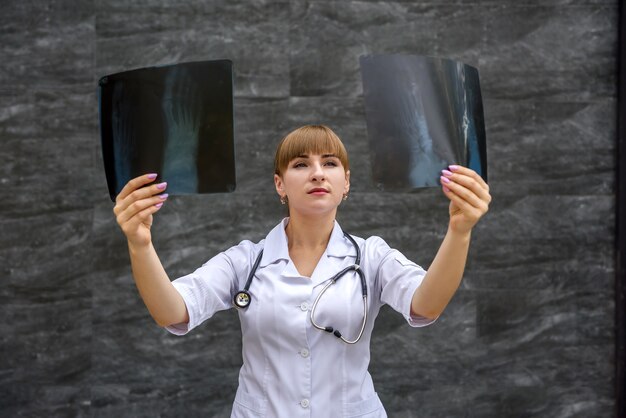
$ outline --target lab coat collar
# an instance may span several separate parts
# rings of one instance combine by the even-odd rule
[[[348,256],[352,256],[356,257],[356,250],[350,240],[344,236],[344,232],[335,219],[333,230],[327,247],[326,254],[331,257],[338,257],[342,258]]]
[[[289,217],[285,218],[269,232],[264,241],[263,255],[259,267],[264,267],[281,259],[289,261],[290,259],[288,249],[288,244],[285,229],[288,223]]]
[[[326,250],[316,268],[312,276],[313,282],[316,284],[333,276],[340,267],[339,261],[332,258],[343,258],[347,256],[356,257],[356,251],[352,243],[344,236],[343,231],[335,219],[333,229]],[[263,255],[259,267],[263,267],[282,259],[288,261],[291,265],[288,249],[288,242],[285,229],[289,221],[288,217],[282,220],[277,226],[273,228],[265,238]],[[294,265],[293,273],[297,274]],[[323,262],[325,257],[329,262]]]

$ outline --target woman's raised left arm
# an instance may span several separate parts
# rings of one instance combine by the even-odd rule
[[[471,237],[471,230],[481,217],[487,212],[491,197],[489,193],[489,187],[485,182],[474,170],[461,166],[453,165],[449,167],[451,171],[443,170],[441,180],[444,193],[450,200],[449,210],[450,218],[448,229],[445,237],[421,284],[416,290],[412,298],[411,311],[412,315],[421,316],[433,319],[441,314],[458,288],[463,276]]]

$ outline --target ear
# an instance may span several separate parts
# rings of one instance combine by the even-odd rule
[[[350,188],[350,172],[348,169],[345,174],[345,182],[344,193],[348,193]]]
[[[275,174],[274,177],[274,181],[276,190],[279,196],[281,196],[281,197],[285,195],[284,188],[284,183],[282,179],[279,175]]]

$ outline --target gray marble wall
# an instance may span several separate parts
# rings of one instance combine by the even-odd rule
[[[434,55],[459,59],[480,68],[485,106],[492,203],[490,212],[475,229],[465,279],[442,318],[433,327],[411,330],[395,312],[383,310],[373,339],[371,373],[390,417],[612,417],[614,404],[614,237],[617,2],[608,0],[292,1],[130,1],[6,0],[0,14],[0,263],[0,416],[223,417],[229,413],[241,360],[239,326],[234,312],[223,312],[185,338],[173,337],[153,323],[133,284],[124,238],[115,223],[107,193],[99,146],[96,88],[98,76],[142,66],[227,57],[235,62],[238,190],[233,194],[170,198],[154,224],[155,245],[172,279],[192,270],[215,253],[244,239],[260,240],[284,214],[272,187],[272,153],[281,135],[302,124],[320,122],[331,125],[345,141],[352,158],[353,192],[340,213],[341,226],[359,236],[379,235],[425,268],[430,264],[447,229],[447,199],[436,189],[407,194],[378,194],[370,179],[358,55],[379,52]]]

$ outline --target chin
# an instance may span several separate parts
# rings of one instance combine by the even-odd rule
[[[324,205],[310,205],[306,207],[290,208],[290,210],[296,211],[302,215],[313,216],[321,216],[336,212],[338,208],[338,205],[329,206],[328,203]]]

